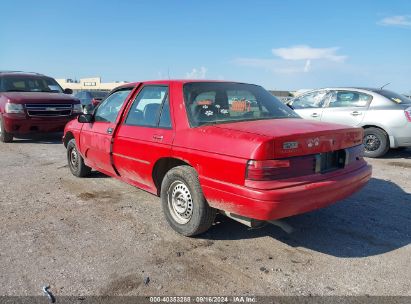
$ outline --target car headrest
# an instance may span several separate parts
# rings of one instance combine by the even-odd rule
[[[144,116],[144,121],[150,123],[152,123],[156,121],[160,106],[160,104],[154,103],[150,103],[152,104],[147,104],[144,108],[143,114]]]

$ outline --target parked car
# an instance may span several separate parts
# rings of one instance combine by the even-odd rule
[[[74,175],[80,177],[88,175],[92,168],[161,197],[165,217],[173,229],[186,236],[196,235],[205,231],[212,225],[217,211],[251,225],[256,222],[274,220],[309,211],[329,205],[352,194],[364,186],[371,177],[371,167],[364,161],[362,143],[363,129],[319,122],[313,122],[302,119],[292,110],[259,86],[231,82],[183,81],[169,81],[132,83],[117,88],[99,105],[94,114],[84,114],[66,125],[63,141],[66,147],[69,168]]]
[[[288,104],[303,118],[325,122],[339,123],[364,128],[364,140],[365,156],[370,157],[382,157],[390,148],[411,147],[411,100],[404,96],[388,90],[371,88],[325,88],[311,91],[303,94],[289,101]]]
[[[72,92],[70,89],[63,90],[57,82],[52,78],[41,74],[10,71],[0,71],[0,141],[5,142],[12,142],[15,135],[31,133],[63,131],[66,123],[77,116],[82,110],[79,100],[71,96]]]
[[[91,113],[94,108],[107,96],[109,92],[107,91],[89,90],[91,91],[79,91],[74,94],[74,97],[78,98],[82,105],[84,114],[85,113]]]

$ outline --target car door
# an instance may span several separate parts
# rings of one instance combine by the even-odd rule
[[[327,97],[326,104],[322,116],[321,120],[325,122],[344,124],[352,126],[356,126],[360,124],[364,118],[366,111],[367,111],[372,99],[372,96],[365,93],[355,91],[351,90],[332,90]]]
[[[165,85],[146,85],[141,88],[134,100],[129,107],[128,112],[119,126],[114,139],[113,148],[113,156],[114,164],[118,171],[121,177],[133,183],[146,190],[153,190],[155,186],[152,177],[153,166],[158,159],[170,156],[172,144],[174,137],[174,131],[171,118],[169,88]]]
[[[294,99],[289,103],[300,116],[305,119],[317,120],[321,120],[325,98],[328,92],[325,90],[318,91],[313,91],[300,96]]]
[[[112,138],[116,125],[116,120],[123,105],[133,88],[133,87],[120,89],[114,92],[97,108],[93,118],[93,122],[84,124],[81,132],[80,141],[80,149],[88,165],[106,174],[113,175],[115,174],[110,155]]]

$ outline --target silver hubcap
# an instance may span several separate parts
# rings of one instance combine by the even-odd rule
[[[364,142],[365,149],[368,151],[375,151],[380,147],[381,143],[377,136],[373,135],[374,134],[370,134],[365,137]]]
[[[170,186],[168,190],[168,206],[170,213],[175,221],[180,224],[185,224],[189,222],[192,216],[193,210],[193,202],[191,194],[187,186],[183,182],[179,181],[174,181]]]
[[[75,170],[78,166],[78,157],[77,150],[74,148],[72,148],[70,154],[70,164]]]

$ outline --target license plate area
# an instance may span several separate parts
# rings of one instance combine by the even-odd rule
[[[326,173],[340,169],[344,168],[345,164],[346,164],[347,152],[344,150],[337,150],[339,151],[334,151],[322,153],[316,155],[316,163],[315,172],[318,173]]]

